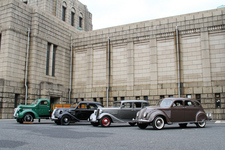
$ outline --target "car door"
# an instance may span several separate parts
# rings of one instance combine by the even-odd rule
[[[194,105],[194,103],[190,100],[185,100],[185,121],[195,121],[196,119],[196,115],[199,110],[199,107]]]
[[[171,113],[170,120],[173,122],[181,122],[185,121],[184,111],[183,100],[177,100],[173,102],[171,106]]]
[[[133,110],[132,102],[124,102],[124,104],[123,102],[119,111],[119,119],[126,121],[132,120],[133,114],[135,112],[131,111]]]
[[[80,103],[75,110],[75,117],[80,120],[87,120],[89,118],[89,114],[88,105],[87,103]]]
[[[136,116],[136,113],[142,109],[142,108],[146,106],[146,104],[147,104],[149,103],[135,102],[133,104],[132,116],[132,120],[134,118],[135,120]]]
[[[41,100],[38,105],[37,111],[36,111],[40,117],[46,117],[50,116],[50,111],[49,113],[50,107],[49,101],[45,100]]]

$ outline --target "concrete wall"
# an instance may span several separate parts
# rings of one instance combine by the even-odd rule
[[[207,113],[213,113],[213,119],[225,119],[224,109],[225,107],[224,87],[225,83],[225,65],[224,61],[225,53],[225,27],[224,23],[225,15],[225,8],[213,10],[178,16],[125,25],[84,33],[77,34],[75,37],[75,47],[73,81],[73,98],[84,98],[84,100],[90,100],[103,98],[106,106],[106,95],[108,75],[107,71],[108,69],[107,65],[108,61],[107,56],[107,38],[110,37],[110,88],[109,101],[110,105],[116,99],[141,99],[148,98],[149,102],[153,105],[162,97],[178,97],[178,63],[176,37],[175,30],[177,25],[179,32],[180,67],[181,97],[191,96],[193,98],[201,97],[201,102]],[[216,108],[216,94],[220,94],[221,104],[221,108]]]
[[[0,118],[13,118],[13,108],[19,104],[23,104],[25,103],[30,104],[34,99],[41,98],[52,98],[59,103],[68,103],[68,95],[70,71],[70,57],[73,34],[77,33],[82,31],[70,25],[69,21],[67,22],[62,21],[61,18],[56,18],[50,13],[51,9],[45,6],[50,6],[50,3],[55,1],[30,1],[27,5],[19,1],[11,0],[2,0],[0,3],[0,31],[1,39],[0,62],[0,106],[1,110],[0,114]],[[46,75],[46,69],[47,47],[48,43],[56,45],[55,64],[55,76]],[[28,89],[27,96],[28,94],[27,101],[25,99],[25,82],[26,64],[28,64],[28,76],[27,83]],[[87,11],[86,6],[82,5],[78,0],[76,2],[81,11]],[[27,55],[27,49],[29,45],[29,62],[26,61]],[[28,29],[30,29],[31,33],[29,38],[30,42],[28,44]]]

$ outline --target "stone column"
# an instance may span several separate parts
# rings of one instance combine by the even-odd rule
[[[127,81],[127,91],[133,91],[134,81],[134,46],[133,41],[128,41],[127,46],[127,78],[128,76]],[[128,96],[130,95],[129,93]]]
[[[211,69],[210,62],[210,57],[209,42],[209,38],[207,29],[206,27],[201,29],[201,33],[200,37],[201,39],[201,43],[202,59],[202,63],[203,75],[202,73],[203,79],[203,86],[211,86],[211,74],[210,67]]]

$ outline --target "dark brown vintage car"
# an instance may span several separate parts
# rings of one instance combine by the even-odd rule
[[[159,130],[163,128],[165,124],[179,123],[180,127],[186,127],[188,123],[192,123],[196,124],[196,126],[201,128],[205,127],[206,123],[206,120],[208,120],[208,118],[200,103],[196,100],[191,99],[187,98],[166,98],[162,100],[161,100],[157,106],[150,106],[143,109],[138,112],[136,116],[136,120],[139,128],[141,129],[145,129],[148,125],[152,125],[154,129],[158,129]]]

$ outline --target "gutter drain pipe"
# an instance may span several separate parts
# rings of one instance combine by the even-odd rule
[[[70,83],[69,96],[69,104],[71,104],[71,99],[72,85],[72,69],[73,63],[72,65],[73,61],[73,49],[72,36],[71,37],[71,52],[70,65]]]
[[[29,54],[29,50],[30,36],[30,28],[28,28],[28,35],[27,48],[26,63],[25,79],[25,89],[26,87],[25,92],[25,105],[27,105],[27,101],[28,89],[27,83],[28,69]]]
[[[108,80],[107,93],[107,106],[108,108],[109,98],[109,93],[110,79],[110,39],[108,36]]]
[[[181,88],[180,87],[180,56],[179,52],[180,54],[179,45],[179,39],[178,35],[179,37],[178,32],[178,28],[176,25],[176,39],[177,53],[177,61],[178,67],[177,65],[178,69],[177,67],[178,71],[178,96],[180,97],[181,94],[180,93]]]

